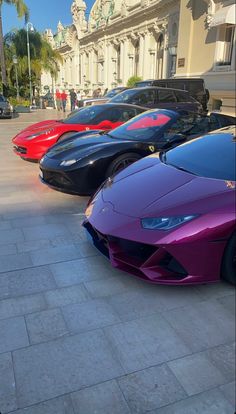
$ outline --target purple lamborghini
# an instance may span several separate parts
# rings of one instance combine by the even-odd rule
[[[190,284],[215,282],[223,278],[232,283],[236,283],[236,197],[235,193],[236,179],[236,144],[234,127],[227,127],[181,145],[166,152],[156,153],[133,164],[115,176],[107,180],[91,200],[87,208],[84,225],[95,246],[110,259],[111,264],[115,267],[151,282],[165,284]]]

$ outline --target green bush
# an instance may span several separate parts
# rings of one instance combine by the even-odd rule
[[[129,78],[127,82],[127,87],[134,87],[137,81],[138,82],[142,80],[142,78],[138,76],[137,76],[133,76]]]
[[[18,98],[11,98],[13,97],[9,98],[9,100],[10,104],[14,107],[20,105],[20,106],[29,107],[30,105],[30,101],[22,98],[16,99]]]

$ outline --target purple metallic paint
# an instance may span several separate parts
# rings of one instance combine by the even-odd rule
[[[91,214],[88,219],[89,224],[100,233],[99,237],[104,238],[109,252],[110,261],[113,266],[154,283],[169,284],[190,284],[215,282],[220,279],[222,259],[227,242],[235,228],[235,189],[228,186],[226,181],[222,180],[199,177],[183,171],[178,170],[171,166],[161,163],[156,153],[132,165],[108,182],[97,195],[90,206]],[[168,231],[142,229],[140,218],[184,215],[195,214],[199,216],[187,223]],[[144,259],[130,255],[119,244],[119,239],[132,241],[154,247],[149,256]],[[186,275],[179,277],[173,272],[163,266],[164,260],[170,254],[186,270]],[[115,236],[114,240],[109,236]]]

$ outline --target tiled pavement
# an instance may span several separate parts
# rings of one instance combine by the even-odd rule
[[[10,121],[0,120],[0,151],[1,157],[0,174],[0,414],[132,414],[234,414],[234,382],[235,296],[233,287],[222,283],[210,286],[186,287],[181,288],[149,285],[128,275],[111,268],[108,262],[87,244],[81,226],[86,199],[55,192],[42,185],[38,179],[38,165],[20,160],[12,153],[11,138],[17,131],[37,120],[57,115],[53,112],[40,111],[35,114],[26,114]]]

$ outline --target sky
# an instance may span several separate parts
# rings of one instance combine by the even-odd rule
[[[67,25],[72,23],[72,19],[70,11],[72,0],[24,0],[30,11],[30,21],[38,31],[43,31],[47,28],[52,28],[53,31],[55,31],[57,26],[58,21],[61,20],[62,24]],[[4,34],[16,28],[20,28],[24,27],[24,19],[20,20],[18,18],[14,7],[5,4],[3,7],[2,18],[3,16],[3,30]],[[87,8],[86,13],[89,11],[95,0],[86,0]]]

